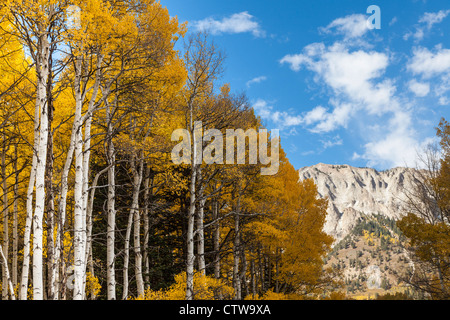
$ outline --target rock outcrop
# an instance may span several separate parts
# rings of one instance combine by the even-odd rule
[[[324,231],[333,236],[337,241],[341,239],[352,230],[361,215],[381,214],[396,220],[405,214],[405,190],[411,190],[415,173],[415,169],[399,167],[384,171],[379,171],[369,168],[358,168],[347,165],[329,165],[320,163],[316,165],[299,169],[299,176],[300,180],[312,178],[316,184],[321,197],[327,197],[329,201],[327,216]]]

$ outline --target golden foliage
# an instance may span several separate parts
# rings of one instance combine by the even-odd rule
[[[99,282],[99,279],[93,275],[89,272],[87,272],[86,275],[86,295],[89,299],[89,297],[94,298],[98,295],[101,289],[101,286]]]
[[[234,289],[226,284],[221,280],[209,276],[205,276],[199,273],[194,273],[194,286],[195,290],[194,294],[195,300],[206,300],[231,299],[234,295]],[[137,297],[138,300],[185,300],[186,280],[186,273],[183,272],[175,276],[175,282],[172,286],[165,290],[154,291],[150,289],[147,289],[144,297]]]

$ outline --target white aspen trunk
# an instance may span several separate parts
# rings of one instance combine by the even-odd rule
[[[205,200],[201,200],[199,204],[198,215],[197,227],[198,237],[197,241],[198,241],[197,245],[198,265],[199,271],[202,275],[206,275],[205,251],[205,246],[204,248],[205,243],[204,236],[204,229],[203,225],[204,217],[204,210]]]
[[[75,201],[74,216],[74,285],[73,300],[81,300],[84,296],[84,288],[83,286],[84,282],[85,260],[85,237],[86,239],[85,218],[83,216],[85,212],[82,207],[84,202],[82,197],[83,171],[83,158],[82,139],[81,135],[77,134],[76,137],[77,140],[75,144],[75,178],[74,197]]]
[[[24,229],[24,238],[23,259],[21,279],[21,283],[19,293],[19,300],[27,300],[28,288],[29,273],[30,251],[31,244],[30,240],[31,238],[32,216],[33,212],[32,211],[34,188],[35,182],[37,161],[37,157],[36,152],[33,152],[32,163],[30,174],[29,182],[27,191],[26,208],[26,212],[27,212]],[[38,133],[37,135],[39,124],[39,110],[40,109],[36,108],[35,113],[35,129],[34,146],[37,146],[38,142]]]
[[[144,274],[144,284],[146,288],[149,288],[150,278],[149,274],[150,272],[149,258],[148,254],[149,236],[149,208],[150,200],[149,202],[150,190],[150,168],[151,167],[147,166],[145,175],[144,186],[144,215],[143,220],[144,218],[144,224],[143,228],[144,232],[143,254]],[[153,182],[151,188],[153,187]]]
[[[83,59],[81,56],[75,57],[75,78],[74,82],[75,102],[75,109],[74,124],[72,129],[72,133],[75,162],[75,176],[74,197],[75,201],[74,216],[74,285],[73,300],[83,300],[85,297],[85,289],[87,257],[89,253],[87,243],[87,227],[86,223],[88,196],[89,170],[91,130],[92,114],[94,110],[95,102],[99,89],[101,72],[100,68],[103,57],[97,54],[97,70],[92,95],[89,102],[87,113],[82,118],[82,109],[85,96],[81,91]],[[85,121],[84,131],[85,139],[83,141],[83,123]]]
[[[55,222],[54,193],[53,186],[53,135],[52,131],[53,109],[53,104],[51,94],[51,72],[50,72],[48,84],[48,96],[49,98],[47,102],[48,110],[48,133],[46,167],[46,204],[45,204],[47,216],[47,267],[48,299],[54,300],[57,294],[55,278],[56,276],[55,269],[57,268],[57,264],[55,260],[55,240],[54,238]]]
[[[242,297],[241,290],[241,282],[239,270],[240,256],[240,201],[238,197],[236,208],[234,208],[235,212],[234,216],[235,226],[235,235],[233,243],[233,283],[235,291],[235,299],[239,301]]]
[[[186,278],[186,300],[193,300],[194,296],[194,282],[193,284],[194,276],[194,264],[195,260],[194,249],[194,228],[195,206],[195,189],[196,171],[194,166],[191,173],[190,196],[190,202],[188,214],[187,237],[187,245]]]
[[[45,202],[45,165],[46,147],[42,146],[46,143],[47,137],[40,137],[39,153],[36,171],[36,193],[35,210],[33,218],[33,300],[43,300],[43,217]],[[40,136],[47,136],[45,120],[41,122]],[[41,113],[44,118],[46,115]]]
[[[199,196],[197,218],[196,228],[197,238],[197,252],[198,266],[198,270],[202,275],[206,275],[206,267],[205,258],[204,253],[205,255],[204,242],[204,230],[203,226],[204,222],[204,208],[206,200],[203,197],[203,192],[204,188],[200,186],[199,192]],[[202,170],[200,164],[197,169],[198,170],[197,175],[197,180],[202,182]]]
[[[71,135],[70,142],[63,170],[61,176],[61,181],[59,197],[58,212],[58,217],[59,221],[57,230],[55,252],[55,260],[58,265],[55,270],[56,273],[58,269],[67,269],[62,265],[66,262],[61,260],[63,250],[64,228],[66,216],[67,195],[69,186],[68,185],[68,178],[74,155],[76,138],[79,133],[81,120],[74,120]],[[90,116],[93,110],[95,98],[97,97],[100,80],[100,67],[103,57],[98,55],[96,80],[93,89],[93,93],[89,103],[87,123],[90,120]],[[77,100],[82,103],[81,88],[80,86],[81,80],[79,75],[75,80],[79,89]],[[86,191],[88,186],[83,183],[83,193],[87,198]],[[56,280],[56,289],[58,292],[58,286],[64,286],[64,283],[60,283]],[[86,131],[89,138],[88,144],[90,145],[90,128]],[[84,200],[82,207],[86,209],[86,200]],[[89,154],[82,162],[89,161]],[[80,66],[80,62],[78,62],[79,65],[77,69],[81,74]],[[57,272],[54,279],[57,279],[58,274]],[[63,275],[62,280],[67,279]],[[78,116],[81,118],[81,112]],[[90,122],[87,126],[90,127]]]
[[[0,244],[0,257],[1,263],[3,266],[4,271],[6,276],[6,281],[3,282],[3,286],[7,288],[6,291],[8,297],[8,289],[9,289],[11,297],[11,300],[16,300],[14,289],[11,279],[6,256],[4,255],[2,246]]]
[[[76,132],[74,123],[72,130],[69,147],[67,153],[66,160],[62,171],[58,206],[58,221],[56,237],[54,258],[56,265],[54,271],[53,278],[55,282],[55,289],[58,294],[53,298],[59,299],[59,293],[61,286],[65,286],[65,283],[60,283],[66,279],[62,271],[66,269],[64,265],[66,262],[61,259],[63,259],[64,243],[64,228],[66,217],[66,210],[68,187],[68,178],[73,159],[75,145],[74,141]],[[61,270],[61,274],[57,271]]]
[[[74,276],[73,299],[76,300],[82,300],[84,296],[84,289],[83,284],[85,265],[85,227],[83,215],[85,212],[83,209],[84,200],[83,199],[83,159],[83,144],[82,129],[81,114],[82,110],[81,77],[81,69],[82,65],[81,58],[77,58],[75,72],[75,116],[74,121],[76,133],[75,134],[75,175],[74,198],[75,203],[74,212],[74,237],[73,241],[74,251]]]
[[[115,204],[115,150],[112,138],[112,119],[109,105],[107,100],[105,100],[106,110],[107,132],[107,154],[106,156],[109,168],[108,169],[108,183],[107,206],[107,255],[106,259],[107,265],[107,300],[116,300],[116,291],[115,268],[115,221],[116,217]]]
[[[54,236],[55,224],[54,219],[55,221],[54,212],[54,202],[53,198],[48,201],[49,209],[47,213],[48,220],[47,235],[47,253],[48,275],[48,299],[53,300],[57,300],[56,295],[57,297],[56,284],[56,278],[57,264],[55,260],[55,240]]]
[[[33,217],[33,198],[36,179],[36,174],[38,158],[37,152],[39,144],[40,110],[39,106],[40,94],[39,89],[36,93],[36,100],[34,118],[34,128],[33,151],[32,161],[28,186],[27,190],[26,207],[26,217],[24,229],[24,239],[23,258],[21,279],[21,283],[19,293],[19,300],[27,300],[28,288],[30,255],[31,247],[31,233]]]
[[[90,250],[91,236],[89,230],[93,230],[91,226],[88,231],[87,223],[89,187],[90,159],[91,137],[92,114],[93,114],[95,107],[95,103],[99,90],[101,78],[101,65],[103,60],[103,56],[97,53],[96,75],[91,98],[90,98],[87,112],[85,116],[86,119],[84,131],[84,137],[85,137],[83,145],[83,173],[82,196],[82,224],[84,232],[83,233],[84,238],[83,241],[85,248],[85,257],[83,267],[83,295],[82,299],[85,299],[85,289],[84,291],[86,280],[86,268]]]
[[[124,256],[123,277],[123,291],[122,298],[123,300],[127,299],[128,295],[129,285],[129,274],[128,276],[129,263],[130,239],[133,220],[134,215],[131,211],[129,214],[126,232],[125,241]]]
[[[115,164],[114,148],[111,141],[108,152],[111,156],[110,161],[111,161],[110,166],[108,170],[108,188],[107,211],[107,300],[116,300],[116,291],[115,268],[115,221],[116,217],[115,202]]]
[[[220,279],[220,222],[218,221],[219,215],[219,205],[217,201],[218,200],[214,200],[212,205],[213,215],[213,219],[217,221],[216,222],[213,233],[214,258],[214,275],[216,279]]]
[[[89,170],[90,148],[91,135],[90,134],[91,127],[92,117],[88,117],[85,124],[85,140],[83,146],[84,153],[83,156],[83,163],[82,204],[82,224],[83,234],[82,232],[84,247],[84,260],[82,274],[83,278],[82,282],[83,294],[82,298],[84,301],[85,297],[86,271],[87,264],[89,252],[88,236],[90,239],[90,234],[87,225],[87,209],[89,185]]]
[[[92,253],[92,231],[93,225],[92,216],[93,204],[98,177],[102,174],[100,173],[96,175],[93,184],[93,190],[92,188],[87,208],[86,227],[87,234],[86,249],[86,258],[85,258],[87,266],[92,276],[94,276],[93,256]],[[93,291],[91,293],[91,298],[95,299]],[[103,173],[107,170],[102,170]],[[86,277],[84,281],[86,283]]]
[[[47,98],[47,81],[49,73],[49,51],[50,49],[46,33],[41,29],[42,34],[39,40],[38,54],[39,60],[37,65],[38,75],[36,108],[40,109],[39,141],[37,150],[36,181],[36,194],[35,207],[33,219],[33,300],[43,300],[44,289],[43,284],[43,218],[45,203],[45,172],[47,152],[48,131]]]
[[[134,214],[134,234],[133,234],[135,257],[135,271],[137,290],[137,296],[144,296],[144,283],[142,273],[142,259],[140,239],[140,220],[139,199],[140,187],[142,182],[143,174],[143,168],[144,162],[142,158],[139,161],[139,168],[136,168],[133,160],[132,159],[133,182],[133,191],[131,211],[130,214]]]
[[[128,299],[129,281],[129,275],[128,271],[129,267],[130,247],[130,243],[131,231],[134,217],[134,213],[131,206],[130,210],[127,225],[125,240],[124,256],[123,277],[123,287],[122,300]],[[134,139],[133,130],[135,129],[134,124],[134,120],[131,116],[129,118],[130,126],[129,128],[130,132],[129,136],[132,140]],[[137,156],[133,155],[130,161],[131,169],[133,177],[136,177],[136,173],[135,162],[134,162]],[[134,194],[135,186],[133,182],[133,193],[132,198],[134,198]]]
[[[256,273],[255,262],[253,258],[252,259],[250,265],[251,278],[250,283],[251,281],[252,294],[254,298],[256,295],[256,289],[257,283],[256,285],[257,279]],[[278,291],[277,292],[278,294]]]
[[[12,270],[12,280],[14,288],[18,283],[18,245],[19,241],[18,234],[18,199],[19,195],[18,191],[19,179],[19,174],[17,166],[18,163],[17,144],[16,142],[14,145],[15,149],[14,150],[15,157],[14,155],[14,163],[15,181],[13,191],[14,195],[13,214],[13,232],[12,234],[13,238],[12,255],[13,253]]]
[[[8,261],[7,261],[9,254],[9,211],[8,190],[6,176],[6,140],[3,132],[3,142],[1,158],[1,171],[3,179],[2,178],[3,206],[3,224],[2,222],[3,230],[3,253],[6,258],[6,263],[2,269],[2,283],[5,284],[7,283],[8,277],[6,270],[8,269]],[[7,301],[8,297],[8,286],[4,285],[2,288],[2,299]]]
[[[188,211],[187,232],[186,239],[187,245],[186,268],[186,300],[194,300],[194,265],[195,261],[194,246],[194,229],[195,215],[196,193],[196,187],[197,165],[196,163],[197,157],[196,130],[194,129],[192,124],[193,120],[192,108],[191,107],[190,116],[190,131],[193,136],[193,149],[191,163],[191,179],[189,193],[190,191],[190,202]]]

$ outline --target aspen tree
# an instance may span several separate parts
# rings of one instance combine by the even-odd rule
[[[45,203],[45,172],[47,152],[48,130],[48,106],[47,102],[48,78],[51,71],[49,61],[52,54],[52,41],[57,41],[52,32],[56,32],[55,25],[59,15],[58,1],[11,1],[8,5],[7,17],[17,32],[17,36],[26,47],[34,63],[36,74],[35,132],[34,130],[33,158],[27,198],[27,222],[25,228],[25,237],[24,260],[22,273],[21,298],[25,300],[28,280],[29,242],[29,235],[31,231],[31,224],[33,229],[33,299],[42,300],[44,287],[43,278],[43,219]],[[34,213],[32,206],[33,189],[35,186],[35,194]]]
[[[450,218],[450,125],[443,117],[435,131],[440,139],[439,147],[430,145],[425,150],[424,154],[421,158],[425,170],[417,170],[417,177],[414,181],[411,189],[405,190],[407,213],[403,218],[396,222],[399,228],[408,241],[408,250],[412,259],[414,268],[403,277],[404,281],[433,300],[444,300],[450,298],[450,290],[449,281],[450,277],[449,266],[450,243],[448,235],[450,231],[449,223]]]
[[[212,83],[221,73],[223,58],[221,54],[213,44],[208,44],[206,34],[199,33],[189,38],[185,45],[185,60],[188,76],[185,92],[183,93],[186,111],[186,127],[192,138],[192,149],[190,174],[189,201],[189,206],[187,212],[187,237],[186,242],[187,246],[186,269],[186,299],[190,300],[194,299],[194,287],[193,287],[195,255],[194,250],[194,238],[195,208],[197,203],[196,192],[197,174],[202,161],[202,154],[203,150],[198,150],[198,138],[201,142],[201,132],[202,128],[195,128],[194,124],[198,119],[200,105],[204,99],[211,95]]]
[[[74,286],[73,299],[80,300],[85,298],[86,262],[89,252],[86,227],[88,195],[92,116],[96,109],[109,95],[110,84],[120,77],[123,71],[119,61],[119,68],[114,73],[107,86],[107,90],[102,91],[103,96],[98,97],[100,90],[100,83],[107,71],[103,69],[106,53],[110,56],[108,62],[113,68],[117,67],[114,50],[118,50],[120,44],[116,41],[108,41],[109,38],[119,39],[134,33],[135,29],[126,30],[124,25],[129,25],[131,18],[125,15],[116,17],[114,13],[114,8],[109,7],[101,1],[92,0],[77,3],[80,9],[79,25],[68,30],[68,45],[70,45],[73,64],[75,109],[72,133],[75,164],[74,207]],[[90,72],[88,68],[92,57],[96,63],[90,65],[94,71],[94,80],[89,77]],[[83,104],[86,97],[89,97],[86,109],[83,114]],[[89,88],[89,80],[93,80],[92,91],[88,94]]]

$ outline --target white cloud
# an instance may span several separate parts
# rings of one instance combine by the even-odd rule
[[[300,154],[303,156],[308,156],[316,153],[315,151],[311,150],[303,152]]]
[[[425,36],[425,33],[423,29],[422,28],[418,28],[414,34],[413,35],[414,38],[418,41],[422,40]]]
[[[416,74],[420,74],[425,78],[429,78],[436,75],[450,72],[450,49],[445,49],[440,46],[439,45],[434,53],[427,48],[420,47],[413,50],[413,56],[408,65],[407,66],[408,70]]]
[[[274,116],[275,116],[275,122],[279,124],[281,128],[286,127],[295,126],[299,125],[303,123],[303,118],[299,115],[291,115],[286,112],[276,112]]]
[[[445,96],[441,96],[438,101],[439,105],[445,106],[450,104],[450,100],[449,98]]]
[[[317,107],[306,113],[307,114],[303,117],[305,125],[310,125],[313,123],[324,120],[325,119],[327,115],[327,111],[324,107],[320,106],[317,106]]]
[[[441,76],[440,75],[439,82],[435,85],[434,90],[434,92],[439,99],[439,101],[438,101],[440,105],[446,105],[450,104],[450,100],[447,95],[447,94],[450,90],[450,73],[448,73]]]
[[[334,29],[345,36],[344,40],[328,45],[321,43],[314,43],[304,47],[300,53],[287,55],[281,59],[279,63],[288,65],[293,71],[308,70],[313,72],[313,78],[316,83],[329,89],[329,108],[318,106],[303,114],[300,123],[308,127],[310,131],[323,134],[342,128],[347,128],[353,119],[358,119],[361,130],[361,138],[365,140],[362,153],[353,153],[353,160],[366,160],[368,166],[383,168],[408,165],[414,167],[418,149],[422,144],[413,122],[413,108],[409,108],[408,97],[404,102],[397,93],[395,81],[385,76],[391,61],[390,55],[373,50],[362,42],[346,40],[360,37],[366,33],[366,19],[356,15],[335,20],[322,30],[329,32]],[[424,77],[447,69],[447,53],[450,59],[450,53],[438,46],[435,53],[425,49],[417,49],[407,68],[415,74]],[[429,82],[425,81],[412,80],[406,86],[417,96],[422,97],[428,95],[431,91]],[[321,141],[325,148],[344,143],[341,139]],[[352,24],[355,29],[348,29]]]
[[[403,39],[408,40],[412,36],[416,41],[420,41],[425,37],[426,33],[430,31],[434,25],[440,23],[450,14],[450,10],[440,10],[439,12],[433,13],[427,12],[419,19],[419,23],[416,27],[416,32],[409,32],[404,35]]]
[[[255,113],[261,117],[263,119],[267,119],[265,120],[272,119],[272,115],[273,113],[272,111],[273,107],[268,104],[267,101],[266,101],[262,99],[258,99],[252,106],[255,111]]]
[[[450,90],[450,50],[442,47],[442,45],[438,45],[432,50],[422,47],[414,48],[412,58],[408,61],[407,70],[420,77],[433,85],[433,92],[437,98],[439,105],[448,105],[450,100],[449,99],[448,94]]]
[[[248,89],[251,85],[259,83],[268,79],[267,78],[266,76],[258,76],[260,77],[256,77],[248,81],[247,81],[246,85]]]
[[[323,132],[329,132],[334,130],[340,127],[346,127],[352,116],[356,110],[355,106],[349,103],[342,103],[334,108],[332,112],[324,114],[323,119],[319,121],[311,131],[320,133]]]
[[[374,166],[385,167],[408,166],[416,166],[417,153],[421,145],[417,140],[415,136],[416,134],[412,127],[412,122],[411,115],[408,113],[403,111],[397,110],[387,124],[382,126],[382,129],[387,132],[384,136],[378,137],[364,146],[365,152],[360,157],[368,161],[367,165],[372,167]]]
[[[393,17],[389,23],[389,26],[391,26],[395,24],[395,22],[396,24],[398,20],[397,17]]]
[[[304,121],[302,116],[289,114],[288,112],[282,111],[274,111],[273,106],[263,99],[259,99],[254,102],[252,106],[255,111],[256,115],[260,116],[263,120],[267,120],[271,121],[281,129],[288,127],[296,126],[302,124]]]
[[[425,37],[425,32],[423,26],[416,26],[416,30],[413,32],[414,31],[410,31],[405,34],[404,34],[403,38],[405,41],[412,37],[413,37],[416,42],[417,42],[421,40]]]
[[[429,83],[419,82],[417,80],[413,79],[408,84],[409,90],[419,97],[423,97],[427,95],[430,91],[430,85]]]
[[[284,56],[280,61],[281,64],[287,63],[293,71],[298,71],[300,70],[302,65],[304,64],[308,64],[312,62],[308,57],[302,54],[298,54],[290,55],[291,54]]]
[[[439,12],[433,13],[427,12],[419,19],[419,23],[425,23],[427,27],[427,29],[431,29],[434,24],[440,23],[450,14],[450,10],[440,10]]]
[[[343,144],[343,140],[341,139],[339,135],[336,136],[329,140],[322,140],[323,148],[326,149],[336,146],[342,145]]]
[[[412,56],[406,64],[406,69],[414,75],[416,79],[406,79],[406,92],[397,93],[397,81],[404,81],[402,75],[396,75],[394,79],[387,76],[388,68],[397,56],[388,54],[389,51],[377,51],[365,42],[363,36],[367,33],[366,17],[361,15],[353,15],[337,19],[321,30],[325,33],[342,34],[343,38],[331,44],[320,42],[307,45],[298,53],[285,55],[279,62],[296,72],[303,70],[311,71],[314,80],[328,97],[328,105],[323,104],[315,107],[299,116],[295,116],[296,123],[301,124],[312,132],[323,134],[350,127],[354,133],[359,127],[360,137],[363,141],[363,151],[353,153],[353,160],[365,160],[368,166],[380,168],[390,168],[396,166],[415,166],[418,154],[422,148],[430,139],[423,136],[418,127],[416,97],[424,97],[433,92],[439,99],[440,104],[450,103],[450,50],[444,48],[440,45],[432,49],[424,48],[414,48]],[[450,12],[450,10],[434,14],[425,14],[420,21],[420,28],[417,28],[415,38],[421,38],[436,24],[441,22]],[[337,136],[336,139],[320,140],[324,148],[345,143]],[[437,75],[441,81],[437,83],[430,78]],[[392,24],[397,21],[393,19]]]
[[[345,39],[350,39],[359,38],[363,36],[369,29],[367,23],[367,16],[360,14],[353,14],[340,18],[336,19],[330,23],[327,27],[319,29],[323,32],[328,33],[331,33],[334,29],[336,33],[343,35]]]
[[[386,54],[373,51],[368,52],[361,50],[351,51],[348,47],[341,43],[336,43],[328,47],[321,43],[316,43],[305,47],[302,53],[294,55],[287,55],[279,61],[283,64],[288,63],[293,71],[298,71],[303,67],[316,73],[316,81],[323,80],[333,91],[337,97],[344,100],[349,103],[358,105],[372,114],[382,113],[392,107],[392,97],[396,89],[390,80],[375,81],[383,75],[389,63],[389,58]],[[350,111],[350,107],[346,106],[345,110]]]
[[[252,33],[256,37],[265,37],[265,33],[257,21],[255,21],[255,17],[250,14],[245,10],[244,12],[236,13],[228,17],[225,17],[220,20],[216,20],[211,17],[206,18],[202,20],[196,21],[192,23],[195,29],[199,30],[208,31],[214,34],[218,34],[227,33],[231,34],[242,33]]]
[[[346,127],[357,111],[362,109],[369,114],[382,114],[394,108],[398,105],[392,98],[396,89],[390,80],[377,81],[384,73],[389,63],[389,57],[385,54],[373,51],[368,52],[361,50],[352,51],[345,45],[339,42],[327,47],[322,43],[314,43],[305,47],[301,54],[287,55],[280,60],[280,64],[288,64],[292,70],[298,71],[303,67],[315,73],[315,80],[319,82],[323,81],[332,91],[332,97],[329,102],[334,108],[329,113],[324,107],[319,106],[306,113],[303,118],[303,123],[309,126],[313,125],[311,132],[329,132],[340,127]]]
[[[354,160],[358,160],[362,158],[362,156],[356,152],[354,152],[351,159]]]

